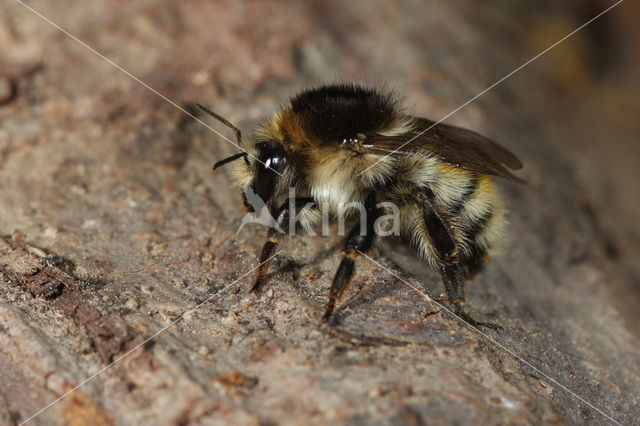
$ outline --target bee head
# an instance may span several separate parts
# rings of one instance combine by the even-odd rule
[[[255,144],[256,157],[253,163],[254,170],[252,188],[254,193],[257,194],[267,205],[277,197],[280,183],[286,168],[289,161],[287,154],[284,148],[281,144],[271,141],[262,141]]]

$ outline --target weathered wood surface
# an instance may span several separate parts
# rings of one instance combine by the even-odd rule
[[[0,8],[0,424],[19,423],[164,328],[168,329],[32,420],[32,424],[338,424],[609,423],[607,418],[434,305],[385,270],[361,259],[353,286],[337,314],[340,325],[330,328],[319,323],[338,261],[339,239],[304,236],[288,239],[274,262],[268,290],[260,298],[246,293],[256,261],[266,230],[254,224],[235,236],[242,217],[239,194],[232,190],[224,173],[211,174],[211,164],[236,149],[12,0],[5,0]],[[506,330],[493,338],[621,423],[630,425],[640,417],[640,283],[638,207],[638,86],[637,5],[627,2],[447,120],[491,136],[521,156],[529,186],[500,184],[511,210],[509,247],[467,288],[471,307],[477,316],[501,323]],[[534,3],[356,2],[90,2],[37,0],[28,4],[190,112],[195,102],[204,102],[246,129],[297,90],[315,82],[364,77],[397,86],[416,112],[437,120],[605,8],[605,2]],[[435,296],[441,292],[440,279],[402,250],[381,250],[374,255],[386,267]],[[172,326],[181,314],[205,300],[200,307]],[[223,127],[198,116],[231,137]]]

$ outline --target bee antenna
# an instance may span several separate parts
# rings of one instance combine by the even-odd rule
[[[249,163],[247,159],[248,154],[246,152],[242,152],[242,153],[235,154],[226,158],[215,163],[213,167],[214,170],[219,167],[226,164],[239,158],[244,157],[245,162],[249,167]]]
[[[197,106],[206,113],[213,117],[234,131],[239,147],[242,147],[242,142],[241,131],[226,119],[199,103],[197,103]],[[250,169],[250,164],[248,160],[248,155],[246,151],[245,152],[233,155],[222,160],[214,164],[213,168],[214,170],[218,167],[242,157],[243,157],[246,165]]]
[[[235,134],[238,143],[241,147],[242,145],[241,131],[226,119],[212,111],[203,105],[197,102],[197,106],[205,112],[233,130]]]

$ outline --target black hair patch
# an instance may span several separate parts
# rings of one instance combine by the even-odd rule
[[[396,117],[396,102],[390,95],[382,93],[374,89],[347,84],[335,84],[312,89],[300,93],[291,99],[292,112],[300,116],[307,132],[325,143],[339,142],[346,138],[353,138],[359,133],[366,134],[382,128]]]

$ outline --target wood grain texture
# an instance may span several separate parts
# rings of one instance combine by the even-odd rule
[[[320,324],[331,280],[341,258],[341,239],[300,235],[283,242],[262,295],[250,295],[251,274],[228,286],[255,266],[267,230],[251,224],[236,236],[244,212],[224,170],[211,174],[212,164],[238,150],[18,4],[7,0],[0,9],[0,424],[17,424],[164,328],[168,329],[32,420],[31,424],[457,424],[609,424],[607,418],[441,310],[383,268],[359,258],[353,285],[336,312],[337,326]],[[519,174],[531,185],[499,184],[510,210],[510,242],[467,288],[469,304],[478,318],[499,322],[506,330],[493,338],[624,425],[640,418],[640,264],[638,111],[638,6],[626,1],[607,16],[446,120],[487,135],[518,155],[526,166]],[[300,89],[322,81],[361,79],[397,87],[417,115],[437,120],[602,10],[602,1],[481,3],[308,1],[304,2],[166,1],[107,2],[66,0],[53,3],[37,0],[28,4],[234,141],[233,133],[196,111],[195,104],[202,101],[245,131]],[[377,262],[435,297],[443,291],[437,274],[424,269],[407,248],[395,243],[372,252]],[[203,305],[172,325],[186,310]]]

